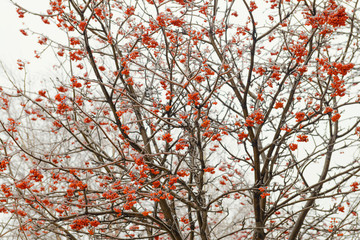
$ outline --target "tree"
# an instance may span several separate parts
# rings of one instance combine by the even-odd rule
[[[234,0],[224,1],[159,0],[133,1],[105,0],[49,0],[49,9],[44,13],[25,8],[15,3],[20,19],[33,14],[58,32],[56,36],[24,29],[19,31],[28,38],[37,37],[36,58],[52,50],[59,61],[57,79],[46,79],[40,87],[25,85],[7,75],[12,87],[2,87],[0,93],[1,118],[0,139],[1,201],[0,210],[4,215],[1,236],[15,236],[27,239],[261,239],[359,239],[357,211],[360,203],[358,194],[359,158],[356,154],[360,132],[359,117],[354,113],[359,101],[356,64],[359,56],[358,37],[358,1],[273,0],[261,1]],[[18,60],[19,70],[26,73],[27,61]]]

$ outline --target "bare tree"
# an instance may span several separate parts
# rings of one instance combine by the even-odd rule
[[[56,79],[46,78],[40,88],[33,85],[23,88],[24,84],[8,75],[7,80],[13,87],[2,87],[0,93],[0,161],[1,197],[0,212],[4,213],[0,236],[27,239],[202,239],[358,239],[359,177],[360,166],[357,154],[360,131],[359,118],[356,113],[360,99],[357,79],[359,50],[358,35],[358,1],[273,0],[261,1],[234,0],[224,1],[159,0],[133,1],[105,0],[49,0],[49,10],[44,13],[15,4],[20,18],[35,15],[59,33],[55,36],[24,29],[19,30],[32,41],[38,41],[37,58],[52,50],[59,61],[58,70],[61,74]],[[27,73],[26,60],[18,60],[19,70]]]

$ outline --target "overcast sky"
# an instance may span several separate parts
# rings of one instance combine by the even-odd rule
[[[43,79],[52,71],[52,66],[55,62],[55,59],[49,60],[49,58],[45,56],[41,59],[37,59],[36,60],[34,50],[39,48],[39,44],[37,44],[37,36],[25,36],[20,33],[19,29],[25,29],[29,26],[39,32],[44,33],[48,31],[44,25],[38,17],[36,18],[26,14],[24,18],[18,18],[18,15],[16,11],[16,7],[8,0],[0,0],[0,31],[2,36],[0,39],[0,60],[3,64],[8,72],[16,78],[23,78],[25,72],[18,70],[17,61],[19,59],[29,61],[30,63],[27,68],[27,77],[29,80],[34,79]],[[16,0],[30,10],[43,9],[47,6],[44,3],[48,2],[48,0],[31,0],[33,1]],[[7,85],[7,81],[4,77],[3,72],[0,68],[0,86]],[[48,55],[52,54],[51,49]],[[28,6],[31,2],[32,6]],[[22,23],[26,20],[26,24]]]
[[[16,60],[20,57],[30,53],[26,49],[25,38],[21,37],[21,33],[19,32],[19,28],[21,28],[21,22],[17,16],[15,9],[9,0],[2,0],[0,3],[0,31],[2,36],[0,39],[0,58],[3,63],[9,66],[15,66]]]

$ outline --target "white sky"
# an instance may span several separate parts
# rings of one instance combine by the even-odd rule
[[[17,17],[16,9],[9,0],[2,0],[0,3],[0,32],[3,33],[0,39],[0,58],[3,63],[10,67],[15,67],[17,59],[25,56],[28,57],[33,53],[25,36],[22,35],[19,31],[19,29],[23,28],[22,21]]]
[[[46,28],[39,18],[32,17],[28,14],[25,14],[25,18],[18,18],[18,15],[16,11],[16,7],[8,0],[0,0],[0,31],[3,35],[0,39],[0,61],[5,67],[6,71],[19,80],[23,79],[25,72],[18,70],[17,60],[20,59],[29,61],[30,63],[27,68],[27,78],[31,80],[36,79],[38,81],[45,78],[52,71],[52,67],[57,61],[46,56],[40,59],[36,59],[35,56],[34,50],[39,48],[39,44],[37,44],[37,37],[33,36],[25,36],[19,32],[20,29],[26,29],[27,27],[23,22],[30,25],[32,29],[35,28],[42,29],[41,32],[46,32]],[[31,8],[29,10],[43,9],[45,0],[34,0],[30,1],[18,0],[21,5],[27,2],[25,6]],[[5,77],[2,69],[0,69],[0,86],[8,86],[8,81]],[[47,55],[53,54],[49,48],[49,51]],[[26,6],[31,2],[32,6]]]

